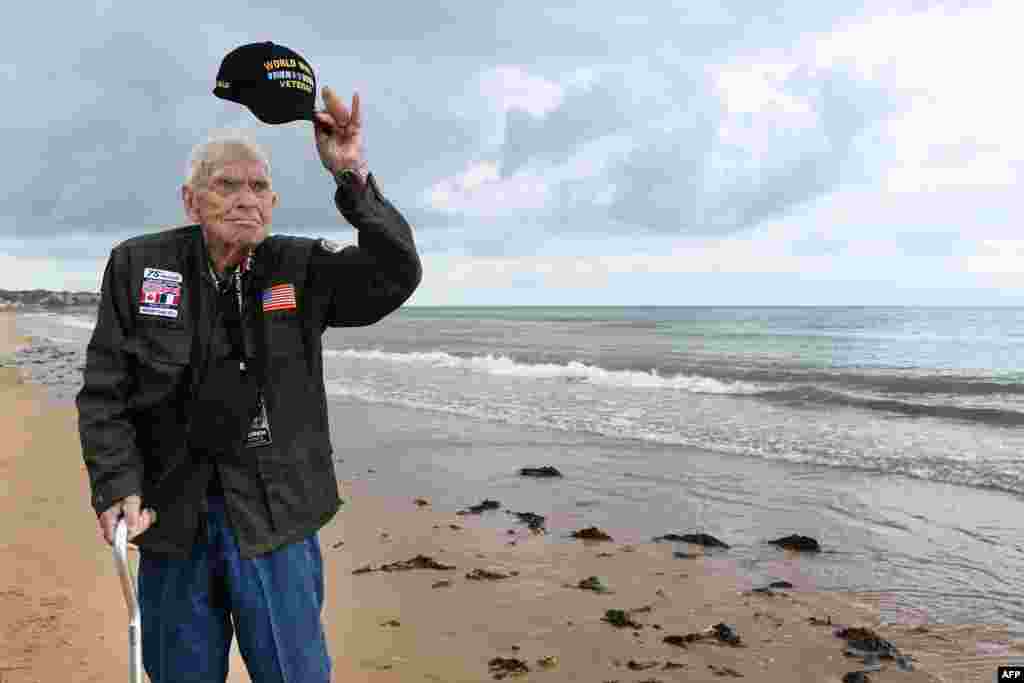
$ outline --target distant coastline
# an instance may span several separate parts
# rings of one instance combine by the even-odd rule
[[[0,289],[0,310],[63,309],[73,307],[87,307],[99,305],[100,293],[79,291],[80,292],[46,290],[42,289],[24,290],[8,290]]]

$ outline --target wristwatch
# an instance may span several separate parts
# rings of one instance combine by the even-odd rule
[[[368,174],[367,168],[365,165],[359,168],[348,167],[340,170],[334,174],[334,178],[339,186],[362,188],[366,182]]]

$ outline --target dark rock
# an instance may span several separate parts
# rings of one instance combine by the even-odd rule
[[[808,618],[808,622],[814,625],[832,626],[831,616],[830,616],[825,619],[821,619],[813,616]]]
[[[602,593],[610,592],[608,588],[602,583],[599,577],[595,576],[592,576],[579,582],[577,587],[586,590],[591,590],[595,592]]]
[[[672,556],[677,559],[695,559],[701,556],[695,553],[689,553],[685,552],[675,551]]]
[[[525,661],[514,658],[495,657],[488,662],[489,667],[489,671],[494,679],[499,680],[511,675],[516,676],[528,673],[530,670]]]
[[[592,540],[612,541],[612,537],[605,532],[596,527],[590,527],[575,531],[570,535],[574,538]]]
[[[768,542],[772,544],[787,549],[808,552],[821,552],[820,544],[813,538],[794,534]]]
[[[520,469],[518,473],[522,476],[544,478],[552,478],[563,477],[562,473],[554,467],[550,466],[542,466],[544,467],[534,468],[529,467]]]
[[[728,549],[730,546],[713,536],[703,533],[699,533],[695,534],[685,534],[681,537],[683,541],[691,544],[704,546],[705,547],[719,547]]]
[[[449,587],[452,585],[450,580],[441,580],[433,583],[430,587],[436,589],[436,588]]]
[[[641,629],[642,625],[630,619],[628,612],[617,609],[606,610],[603,620],[618,628],[628,628]]]
[[[792,583],[785,581],[775,581],[763,587],[754,588],[752,592],[761,593],[772,594],[774,589],[781,589],[794,588]]]
[[[835,632],[836,636],[847,640],[846,655],[857,657],[864,657],[868,655],[876,655],[883,658],[893,658],[900,653],[897,648],[890,642],[881,638],[870,628],[840,628]]]
[[[655,661],[645,662],[640,662],[631,659],[627,663],[627,668],[634,671],[640,671],[654,668],[658,666],[659,662]]]
[[[395,619],[382,622],[381,626],[398,627],[401,625],[400,621]]]
[[[494,500],[486,499],[480,503],[470,507],[466,510],[455,513],[461,515],[468,514],[480,514],[486,510],[491,510],[500,508],[500,502]]]
[[[712,665],[708,665],[708,667],[716,676],[743,677],[743,674],[729,667]]]
[[[730,645],[737,646],[741,644],[741,639],[733,627],[723,623],[718,623],[713,627],[715,636],[719,641],[726,643]]]
[[[514,514],[520,522],[522,522],[526,524],[530,530],[543,532],[545,529],[546,517],[530,512],[515,512]]]
[[[729,546],[715,537],[705,533],[689,534],[682,534],[671,533],[652,538],[655,542],[666,541],[682,542],[709,547],[716,547],[729,548]]]
[[[417,555],[409,560],[382,565],[379,569],[386,572],[397,571],[403,571],[417,569],[452,570],[456,569],[456,566],[446,565],[438,562],[427,556],[421,555]]]
[[[680,635],[671,635],[663,637],[663,642],[676,646],[680,647],[685,648],[687,647],[686,643],[688,642],[684,636]]]
[[[465,574],[465,579],[476,580],[497,580],[509,578],[508,574],[481,569],[475,569],[470,573]]]
[[[862,671],[854,671],[845,674],[842,679],[842,683],[870,683],[870,678]]]

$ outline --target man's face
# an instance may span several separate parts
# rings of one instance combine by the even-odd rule
[[[246,249],[257,246],[267,237],[272,216],[272,211],[277,202],[277,195],[271,189],[271,185],[263,164],[258,161],[235,161],[224,163],[217,167],[201,187],[184,186],[183,198],[188,218],[202,226],[209,240],[215,240],[225,245]]]

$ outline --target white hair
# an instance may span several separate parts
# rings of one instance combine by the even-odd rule
[[[185,185],[192,187],[203,187],[216,170],[224,164],[236,161],[256,161],[262,163],[269,179],[271,170],[269,158],[265,151],[241,130],[225,130],[212,133],[207,140],[195,146],[191,152],[185,172]]]

